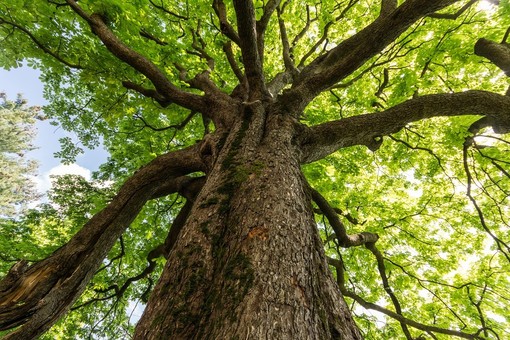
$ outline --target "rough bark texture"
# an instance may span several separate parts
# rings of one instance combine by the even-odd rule
[[[293,64],[283,22],[280,26],[284,47],[285,70],[267,84],[264,78],[264,33],[272,14],[283,10],[279,0],[266,1],[261,19],[256,20],[254,5],[249,1],[233,1],[238,26],[237,30],[230,24],[227,7],[222,0],[214,0],[212,5],[220,24],[221,33],[231,40],[223,46],[226,57],[240,84],[231,94],[224,93],[209,77],[210,69],[191,78],[181,77],[190,87],[202,90],[203,96],[173,84],[164,70],[120,39],[98,13],[88,13],[74,0],[65,0],[66,4],[83,20],[111,54],[150,80],[152,87],[146,88],[132,81],[122,81],[123,86],[155,100],[165,107],[173,103],[196,112],[213,122],[215,130],[195,146],[158,157],[127,180],[117,195],[105,209],[93,217],[68,243],[46,259],[30,266],[25,262],[19,262],[0,283],[0,330],[22,326],[6,337],[12,339],[32,339],[43,333],[65,313],[82,292],[110,249],[134,218],[147,200],[177,191],[186,198],[192,179],[186,175],[200,171],[206,174],[205,183],[194,181],[198,187],[175,222],[163,246],[170,250],[167,263],[135,332],[135,339],[361,339],[360,334],[337,286],[331,277],[314,220],[309,187],[300,170],[300,164],[319,160],[339,149],[355,145],[365,145],[374,150],[380,145],[382,137],[398,131],[408,123],[432,117],[474,114],[484,115],[484,124],[492,126],[495,132],[510,132],[510,97],[481,91],[430,95],[412,99],[381,112],[351,117],[307,127],[295,120],[313,99],[354,72],[368,60],[378,54],[421,18],[460,0],[410,0],[404,1],[382,0],[380,17],[373,22],[308,63],[298,66]],[[489,59],[508,74],[509,60],[508,46],[481,39],[475,48],[476,53]],[[346,239],[345,245],[358,245],[377,240],[376,236],[360,234],[351,238],[338,227],[335,232]],[[231,44],[237,44],[242,53],[242,68],[234,56]],[[396,319],[423,330],[394,312]],[[215,62],[206,55],[208,65],[212,69]],[[176,66],[183,75],[187,70]]]
[[[491,41],[487,39],[482,38],[478,40],[475,46],[475,54],[484,57],[488,59],[502,70],[504,71],[507,76],[510,76],[510,48],[508,44],[504,43],[499,44],[495,42]]]
[[[214,339],[238,338],[249,339],[357,339],[361,338],[344,301],[327,268],[322,245],[315,226],[309,194],[300,168],[298,148],[293,144],[295,123],[287,116],[275,114],[266,117],[264,106],[258,101],[241,109],[243,118],[229,134],[203,189],[198,197],[185,227],[169,258],[163,274],[153,293],[135,333],[135,339],[156,339],[168,337],[175,339],[207,338]]]
[[[29,267],[26,263],[19,263],[12,268],[5,280],[0,281],[0,330],[9,329],[20,325],[24,325],[3,339],[32,339],[43,333],[67,311],[81,294],[112,246],[137,215],[147,200],[162,195],[162,188],[166,193],[179,191],[182,186],[187,184],[186,177],[179,176],[191,169],[199,170],[202,166],[201,159],[195,156],[200,144],[179,152],[163,155],[155,159],[125,182],[117,195],[107,207],[90,219],[88,223],[64,246],[55,251],[51,256]]]

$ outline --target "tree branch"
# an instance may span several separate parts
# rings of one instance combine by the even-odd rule
[[[247,86],[247,80],[243,72],[239,67],[236,61],[236,59],[232,49],[232,43],[229,41],[223,45],[223,50],[226,56],[230,66],[232,70],[236,76],[239,81],[240,85]]]
[[[311,187],[309,187],[313,201],[317,204],[319,208],[324,214],[328,220],[335,233],[341,247],[346,248],[363,245],[370,243],[374,243],[378,240],[379,236],[376,234],[367,232],[363,232],[358,234],[348,235],[345,227],[338,217],[336,211],[332,208],[324,197],[316,190]]]
[[[476,334],[470,334],[454,330],[441,328],[436,326],[426,325],[407,318],[395,312],[365,300],[360,296],[353,292],[348,290],[345,286],[344,272],[343,261],[341,260],[328,257],[328,264],[334,267],[337,273],[337,283],[343,295],[352,299],[366,309],[375,310],[396,320],[408,326],[430,333],[435,333],[449,335],[467,339],[478,339],[482,340],[484,339]]]
[[[286,71],[287,70],[291,70],[295,69],[294,61],[291,55],[290,50],[290,44],[288,39],[287,32],[283,18],[281,17],[281,13],[279,9],[277,12],[278,16],[278,20],[280,31],[280,35],[282,43],[282,49],[283,59]]]
[[[133,90],[145,96],[145,97],[152,98],[157,102],[164,108],[168,107],[172,102],[172,101],[167,98],[166,98],[160,94],[157,90],[144,88],[144,87],[135,83],[128,81],[122,81],[122,84],[125,88]]]
[[[398,2],[397,0],[381,0],[381,5],[380,16],[387,16],[391,14],[397,8]]]
[[[257,46],[260,59],[262,66],[264,63],[264,49],[265,33],[270,19],[275,10],[277,9],[280,4],[281,0],[269,0],[264,7],[263,15],[256,23],[257,42]]]
[[[439,19],[444,19],[455,20],[467,10],[474,4],[480,0],[471,0],[456,12],[454,13],[433,13],[427,16],[429,17]]]
[[[391,289],[388,278],[386,274],[386,268],[384,263],[384,259],[382,254],[376,246],[375,243],[367,243],[366,248],[372,252],[376,259],[377,263],[378,270],[383,284],[384,289],[390,298],[397,314],[402,316],[402,309],[399,301],[392,289]],[[413,340],[406,323],[401,321],[400,322],[401,327],[407,339]]]
[[[304,68],[290,89],[281,98],[282,104],[289,111],[293,113],[300,113],[310,101],[323,91],[329,88],[355,71],[369,59],[380,52],[419,19],[429,14],[453,4],[460,0],[407,0],[390,15],[382,16],[356,34],[340,43],[334,48],[325,54],[320,56]]]
[[[58,61],[63,64],[71,68],[78,69],[83,69],[84,67],[78,64],[72,63],[66,60],[56,53],[52,51],[42,43],[29,31],[25,28],[13,22],[0,18],[0,25],[5,24],[9,25],[21,31],[27,35],[37,46],[39,48],[45,53],[51,56]]]
[[[125,45],[107,26],[99,14],[95,14],[89,15],[79,6],[75,0],[66,0],[73,10],[88,23],[91,28],[93,33],[99,37],[99,38],[110,52],[119,59],[131,66],[139,72],[146,76],[152,82],[159,93],[179,105],[186,108],[200,112],[207,112],[209,107],[205,101],[204,97],[183,91],[170,82],[163,72],[154,64],[144,56]]]
[[[0,281],[0,331],[21,326],[13,332],[8,334],[4,339],[32,339],[46,331],[66,312],[80,295],[113,245],[137,215],[147,200],[168,193],[172,190],[183,190],[179,186],[184,184],[190,179],[182,178],[183,174],[205,170],[200,155],[201,142],[191,147],[159,156],[135,173],[123,184],[115,198],[101,211],[92,217],[70,241],[47,258],[28,267],[24,266],[22,272],[18,270],[15,279]]]
[[[397,132],[407,124],[412,122],[434,117],[468,115],[482,115],[487,116],[494,130],[498,133],[506,133],[510,128],[510,97],[490,92],[473,90],[459,93],[428,95],[411,99],[384,111],[336,120],[308,128],[308,132],[303,134],[303,138],[301,142],[303,151],[302,162],[307,163],[318,160],[341,148],[357,145],[365,145],[374,150],[382,143],[382,137]]]
[[[497,43],[487,39],[482,38],[477,41],[474,50],[476,55],[487,58],[499,68],[504,71],[507,76],[510,76],[510,46],[506,43]]]
[[[197,178],[183,176],[176,179],[180,182],[177,186],[182,188],[176,190],[174,182],[172,185],[172,190],[168,190],[169,188],[164,185],[158,188],[158,192],[151,198],[156,198],[178,191],[182,195],[186,197],[186,202],[179,212],[171,225],[169,232],[164,243],[151,250],[147,256],[147,260],[148,264],[141,273],[133,277],[128,278],[120,288],[116,283],[97,292],[104,293],[114,290],[115,293],[106,297],[94,298],[78,306],[71,308],[73,310],[77,309],[94,302],[109,299],[114,297],[121,298],[132,283],[148,277],[156,268],[156,264],[155,259],[161,256],[167,258],[177,239],[177,238],[185,223],[193,205],[194,200],[205,183],[205,177]],[[122,255],[124,252],[124,247],[121,241],[122,249]]]
[[[222,0],[214,0],[212,6],[220,22],[220,29],[222,33],[234,42],[239,46],[241,45],[240,38],[237,33],[229,22],[227,16],[226,6]]]
[[[246,76],[249,88],[248,97],[249,101],[257,100],[267,96],[268,94],[265,83],[262,67],[262,63],[258,48],[256,26],[255,17],[255,13],[252,0],[233,0],[237,19],[240,44]]]
[[[179,14],[174,12],[167,9],[163,6],[163,3],[160,5],[155,4],[153,0],[149,0],[150,3],[156,8],[178,19],[187,20],[188,18]]]

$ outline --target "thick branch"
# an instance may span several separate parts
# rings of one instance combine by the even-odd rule
[[[381,0],[381,7],[380,14],[381,16],[385,16],[389,15],[397,8],[398,2],[397,0]]]
[[[252,0],[234,0],[234,5],[236,13],[240,43],[245,71],[249,87],[249,100],[252,101],[265,97],[267,93],[262,67],[262,62],[258,51],[256,25],[255,18],[255,13]]]
[[[503,133],[510,128],[510,97],[484,91],[468,91],[459,93],[426,95],[412,99],[381,112],[351,117],[325,123],[309,128],[302,141],[303,163],[313,162],[324,157],[341,148],[357,145],[365,145],[375,150],[381,144],[383,136],[395,133],[409,123],[429,118],[443,116],[478,115],[488,116],[494,131]]]
[[[311,100],[323,91],[329,88],[349,75],[360,67],[369,59],[380,52],[419,19],[429,14],[453,4],[460,0],[407,0],[389,15],[382,16],[353,36],[343,41],[325,55],[320,56],[307,66],[303,70],[291,89],[286,92],[282,99],[282,105],[294,113],[301,112]]]
[[[241,45],[240,38],[237,33],[229,22],[227,16],[226,6],[222,0],[213,0],[213,8],[220,22],[220,28],[222,33],[229,38],[239,46]]]
[[[510,46],[505,43],[498,43],[491,41],[487,39],[482,38],[477,41],[474,51],[476,55],[484,57],[488,59],[502,70],[504,71],[507,76],[510,76]]]
[[[9,280],[0,282],[0,331],[20,326],[17,330],[9,334],[5,339],[33,339],[47,330],[66,312],[80,295],[113,245],[137,215],[147,200],[168,193],[173,190],[183,190],[179,186],[185,184],[188,179],[180,177],[187,173],[204,170],[200,155],[200,143],[186,149],[159,156],[137,172],[123,184],[115,198],[103,210],[92,217],[70,241],[47,258],[28,267],[24,266],[22,271],[18,270],[14,280],[12,275],[8,276]]]
[[[264,11],[262,16],[258,22],[257,23],[257,33],[259,36],[264,34],[270,19],[272,15],[277,8],[280,4],[281,0],[269,0],[264,7]]]
[[[89,24],[94,34],[97,35],[109,51],[119,59],[123,61],[150,79],[159,93],[170,100],[183,107],[200,112],[207,112],[208,106],[204,98],[200,96],[183,91],[170,82],[163,72],[154,64],[144,56],[125,45],[108,27],[103,20],[100,15],[96,14],[89,15],[79,6],[75,0],[66,0],[73,10]]]

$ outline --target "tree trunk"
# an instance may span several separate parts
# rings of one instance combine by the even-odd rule
[[[242,108],[239,121],[222,140],[211,145],[204,154],[214,160],[205,185],[195,201],[190,216],[175,245],[135,332],[135,339],[192,339],[199,338],[222,339],[358,339],[362,338],[338,289],[327,267],[322,243],[317,232],[306,182],[300,170],[300,156],[298,147],[293,143],[296,125],[288,115],[267,114],[268,110],[258,101]]]

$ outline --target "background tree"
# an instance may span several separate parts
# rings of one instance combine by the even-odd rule
[[[51,329],[49,338],[64,336],[123,338],[133,332],[128,307],[143,302],[146,308],[134,331],[134,338],[340,338],[441,339],[455,337],[471,339],[508,337],[509,209],[509,160],[510,97],[505,95],[509,60],[507,40],[510,18],[508,2],[437,0],[253,1],[49,1],[32,2],[16,0],[0,6],[1,64],[5,67],[17,66],[23,59],[42,70],[50,103],[45,112],[64,127],[76,131],[86,146],[95,146],[101,138],[112,156],[94,176],[97,181],[112,181],[113,197],[84,181],[64,180],[55,201],[61,203],[42,217],[60,212],[67,222],[55,242],[56,249],[44,259],[20,258],[0,283],[0,327],[10,339],[30,339],[46,331],[70,310],[74,310]]]
[[[35,119],[40,118],[39,114],[40,108],[36,107],[27,107],[24,99],[19,94],[15,101],[8,100],[5,93],[0,93],[0,97],[3,101],[0,106],[0,217],[12,217],[16,212],[20,212],[23,205],[37,197],[34,183],[28,176],[34,175],[37,165],[35,161],[27,159],[26,153],[34,148],[32,144],[35,131],[34,129]]]

